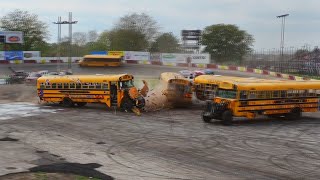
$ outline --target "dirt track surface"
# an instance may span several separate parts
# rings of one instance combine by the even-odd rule
[[[1,94],[0,141],[0,176],[11,173],[27,171],[31,169],[59,163],[75,164],[79,163],[83,166],[90,164],[96,164],[95,170],[102,174],[100,177],[112,176],[116,179],[144,179],[148,180],[171,179],[186,179],[190,180],[215,179],[318,179],[320,175],[320,149],[319,145],[320,131],[320,113],[304,114],[304,119],[296,121],[269,119],[262,118],[252,121],[237,118],[233,126],[223,126],[216,122],[208,124],[202,122],[200,117],[201,107],[195,106],[188,109],[166,109],[155,112],[145,112],[140,116],[108,109],[103,105],[90,105],[80,108],[64,108],[54,105],[41,105],[23,102],[10,104],[4,98],[11,99],[19,97],[19,90],[31,92],[32,88],[22,89],[23,84],[16,86],[11,86],[16,95],[12,97],[8,94],[2,95],[10,90],[0,85]],[[131,64],[128,69],[135,69],[152,75],[169,70],[159,67],[154,69],[142,68]],[[27,97],[29,102],[34,100],[31,93]],[[180,70],[172,68],[172,72]],[[9,110],[15,107],[15,111]],[[98,73],[102,72],[94,70]],[[75,167],[67,167],[71,169]]]

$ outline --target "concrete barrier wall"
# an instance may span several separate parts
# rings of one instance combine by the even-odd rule
[[[301,77],[292,75],[273,72],[265,70],[256,69],[244,67],[232,66],[213,64],[195,64],[179,63],[155,61],[143,60],[144,61],[136,60],[125,60],[124,63],[131,64],[146,64],[155,65],[170,66],[187,67],[193,67],[205,69],[207,68],[210,69],[216,69],[223,70],[238,71],[252,73],[264,75],[268,75],[276,77],[281,78],[292,80],[308,80],[308,78]],[[60,59],[56,57],[41,57],[33,60],[23,60],[25,61],[18,60],[8,61],[4,60],[0,61],[0,65],[3,64],[13,63],[17,64],[26,63],[39,63],[43,64],[50,63],[67,63],[68,61],[68,57],[61,57]],[[72,63],[76,63],[82,58],[80,57],[72,57],[71,60]]]

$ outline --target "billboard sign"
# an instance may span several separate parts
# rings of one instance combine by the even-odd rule
[[[150,54],[149,52],[145,52],[131,51],[125,51],[124,61],[125,60],[130,60],[145,61],[149,61],[150,59]]]
[[[208,54],[186,54],[168,53],[162,53],[161,57],[161,61],[165,63],[185,63],[202,64],[209,64],[210,62],[210,55]]]
[[[5,51],[5,60],[23,60],[23,51]]]
[[[108,55],[117,55],[124,56],[125,54],[125,52],[123,51],[108,51]]]
[[[201,36],[201,30],[182,30],[181,35],[184,36]]]
[[[5,60],[5,52],[4,51],[0,51],[0,60]]]
[[[106,51],[91,51],[90,54],[93,55],[106,55],[109,53]]]
[[[5,37],[4,40],[5,38],[5,43],[23,43],[23,33],[20,31],[0,31],[0,35],[1,37]]]
[[[159,53],[151,53],[150,56],[150,61],[159,62],[160,62],[161,58],[161,54]]]
[[[23,60],[36,60],[40,58],[41,57],[40,52],[41,51],[23,51]]]

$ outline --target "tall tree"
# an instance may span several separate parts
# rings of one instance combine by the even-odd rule
[[[179,50],[179,46],[178,42],[179,42],[177,38],[171,33],[164,33],[157,37],[156,39],[152,44],[150,51],[152,52],[156,52],[171,53],[178,52]]]
[[[158,34],[159,25],[157,23],[152,17],[144,13],[140,14],[134,13],[131,14],[128,14],[120,18],[120,19],[115,25],[115,29],[125,29],[138,31],[145,35],[146,39],[150,44]]]
[[[17,46],[12,46],[20,49],[18,50],[37,50],[38,45],[42,43],[47,39],[48,39],[48,27],[46,23],[41,21],[38,19],[38,15],[29,13],[28,11],[24,11],[20,10],[17,9],[0,18],[0,28],[5,31],[22,31],[24,35],[24,42],[21,47]]]
[[[79,46],[84,46],[87,42],[87,33],[83,32],[74,32],[72,38],[73,36],[73,44],[75,44]]]
[[[110,50],[117,50],[136,51],[144,51],[148,49],[148,43],[146,38],[144,34],[143,34],[139,31],[128,29],[115,29],[109,32],[110,47]]]
[[[202,44],[206,46],[204,51],[211,54],[211,56],[214,60],[218,62],[241,63],[243,58],[247,53],[251,51],[251,48],[253,44],[254,40],[253,36],[249,34],[245,31],[239,29],[236,25],[224,24],[215,24],[217,25],[212,25],[205,28],[202,37]]]

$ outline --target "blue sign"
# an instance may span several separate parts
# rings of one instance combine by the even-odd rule
[[[93,51],[89,53],[92,55],[106,55],[109,53],[106,51]]]
[[[23,51],[5,51],[5,60],[23,60]]]

